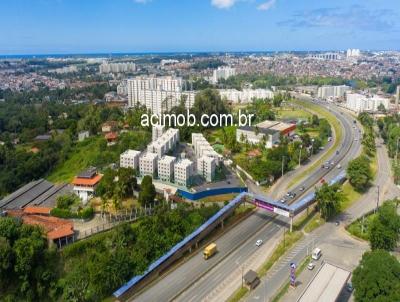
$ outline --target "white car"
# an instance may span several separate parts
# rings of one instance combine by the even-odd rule
[[[307,267],[309,270],[313,270],[315,266],[316,265],[312,262],[310,262],[307,266]]]
[[[260,239],[256,241],[256,246],[258,247],[262,245],[263,241]]]

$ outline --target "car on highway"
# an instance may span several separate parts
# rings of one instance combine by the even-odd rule
[[[303,187],[302,185],[299,189],[300,191],[304,191],[305,189],[304,185]]]
[[[358,141],[358,138],[355,138],[354,141]]]
[[[258,247],[262,245],[263,244],[263,240],[259,239],[257,240],[255,245]]]
[[[341,164],[338,164],[337,167],[337,169],[341,169]]]
[[[336,155],[339,155],[339,150],[337,150],[336,153]]]
[[[309,270],[313,270],[315,266],[315,263],[311,262],[307,265],[307,267]]]
[[[286,202],[285,198],[283,198],[279,200],[281,203],[285,203]]]

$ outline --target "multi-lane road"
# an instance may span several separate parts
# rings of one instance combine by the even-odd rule
[[[259,209],[251,216],[227,232],[216,241],[219,251],[214,257],[205,262],[200,252],[196,254],[172,271],[161,278],[138,295],[134,297],[134,301],[201,301],[230,275],[234,272],[241,263],[254,254],[257,248],[254,244],[256,240],[261,239],[267,244],[269,239],[275,236],[288,222],[286,217],[275,217],[269,213]],[[343,170],[350,159],[355,157],[359,151],[359,145],[360,132],[358,126],[353,123],[354,118],[348,115],[339,109],[331,105],[324,104],[341,123],[344,134],[339,148],[329,161],[334,163],[330,170],[319,167],[309,175],[302,183],[295,187],[292,191],[297,193],[297,198],[313,188],[316,183],[322,178],[328,180],[336,176],[340,170],[335,166],[340,163]],[[302,186],[305,190],[299,190]]]

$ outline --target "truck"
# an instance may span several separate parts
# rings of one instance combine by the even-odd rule
[[[213,256],[217,251],[217,245],[214,243],[212,243],[205,247],[205,248],[203,252],[203,256],[205,260],[206,260]]]

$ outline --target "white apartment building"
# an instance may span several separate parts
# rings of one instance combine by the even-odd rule
[[[165,130],[165,126],[161,125],[157,125],[152,127],[152,141],[156,141],[158,138],[162,136]]]
[[[115,73],[132,72],[136,71],[136,67],[135,63],[131,62],[111,63],[104,61],[99,67],[99,72],[102,73]]]
[[[347,58],[355,57],[359,57],[360,55],[361,54],[359,49],[347,49],[347,50],[346,54]]]
[[[157,171],[158,165],[157,167],[158,159],[158,155],[154,153],[146,152],[139,159],[139,167],[140,175],[142,176],[149,175],[153,177],[154,177]]]
[[[179,141],[179,131],[178,129],[170,128],[154,141],[150,143],[147,147],[147,152],[154,153],[156,153],[158,156],[160,158],[169,151],[174,149]]]
[[[214,179],[216,166],[216,160],[212,157],[210,157],[205,155],[203,156],[197,160],[197,172],[206,179],[207,182],[211,182]]]
[[[195,99],[195,92],[191,91],[183,91],[183,78],[167,76],[165,77],[137,77],[127,80],[128,88],[128,103],[129,107],[134,107],[137,105],[142,105],[149,109],[153,114],[160,114],[169,110],[173,107],[179,105],[182,99],[185,99],[185,107],[189,109],[193,106]]]
[[[125,152],[120,155],[120,167],[127,168],[132,168],[136,170],[138,169],[139,165],[139,158],[141,153],[140,151],[132,150],[126,150]]]
[[[217,84],[220,79],[227,79],[232,76],[236,75],[236,71],[235,68],[228,67],[224,66],[226,67],[219,67],[213,71],[213,75],[211,79],[211,80],[213,84]]]
[[[349,86],[344,85],[334,86],[329,85],[325,85],[318,88],[317,97],[320,98],[324,99],[333,98],[340,98],[345,96],[345,93],[351,89]]]
[[[204,138],[203,134],[199,133],[192,133],[192,145],[194,149],[196,157],[200,158],[205,155],[206,155],[215,159],[217,165],[222,160],[222,156],[217,152],[216,152],[206,139]]]
[[[171,156],[163,156],[158,162],[158,178],[163,181],[170,182],[172,182],[174,178],[173,179],[174,169],[174,163],[176,159],[175,157]]]
[[[378,106],[383,105],[387,109],[389,109],[389,103],[390,103],[389,99],[376,95],[366,95],[355,93],[346,93],[346,108],[353,111],[357,113],[363,112],[365,111],[374,112],[378,111]]]
[[[128,89],[127,80],[123,80],[122,82],[117,85],[117,94],[120,95],[124,95],[124,96],[128,95]]]
[[[247,103],[252,102],[253,99],[272,99],[274,96],[274,94],[271,90],[267,89],[244,89],[241,91],[234,89],[220,89],[219,92],[221,96],[221,98],[225,98],[229,101],[231,101],[234,103]]]
[[[193,176],[194,172],[194,166],[193,162],[187,159],[183,159],[175,163],[174,168],[174,180],[175,184],[186,187],[190,184],[192,176]]]

